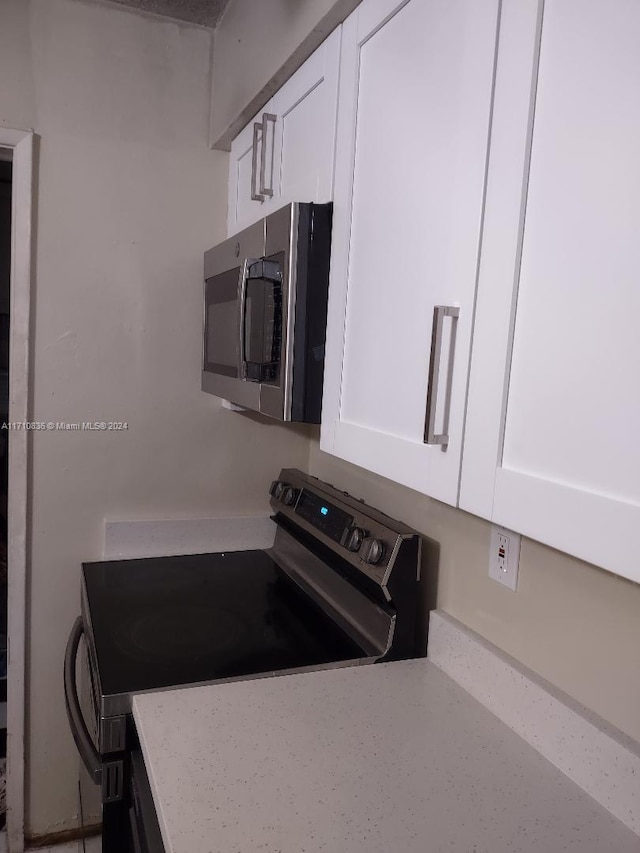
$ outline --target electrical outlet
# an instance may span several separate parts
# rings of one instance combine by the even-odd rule
[[[491,535],[489,570],[489,577],[515,591],[517,588],[521,536],[512,531],[493,525]]]

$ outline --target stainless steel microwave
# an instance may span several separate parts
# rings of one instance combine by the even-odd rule
[[[205,253],[204,260],[204,316],[202,390],[244,407],[281,420],[320,423],[324,362],[332,208],[331,204],[291,203]]]

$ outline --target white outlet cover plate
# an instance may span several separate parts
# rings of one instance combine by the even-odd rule
[[[517,588],[521,537],[520,534],[492,524],[489,565],[489,577],[515,592]],[[506,538],[506,557],[502,567],[499,553],[501,544]]]

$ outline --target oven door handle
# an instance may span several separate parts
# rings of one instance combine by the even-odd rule
[[[94,783],[101,784],[102,780],[102,764],[101,757],[94,744],[83,716],[78,696],[76,673],[76,662],[79,643],[84,631],[82,618],[80,615],[74,623],[67,643],[64,664],[64,684],[66,711],[74,740],[83,762]]]

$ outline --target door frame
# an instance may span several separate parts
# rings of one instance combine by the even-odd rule
[[[25,748],[26,592],[27,561],[29,446],[29,432],[25,428],[8,431],[8,535],[7,558],[8,569],[7,694],[7,840],[10,853],[24,853],[25,778]],[[10,292],[9,393],[9,421],[15,423],[26,423],[29,419],[30,310],[32,270],[32,211],[34,135],[32,131],[16,130],[0,127],[0,149],[8,149],[12,162],[12,214]]]

